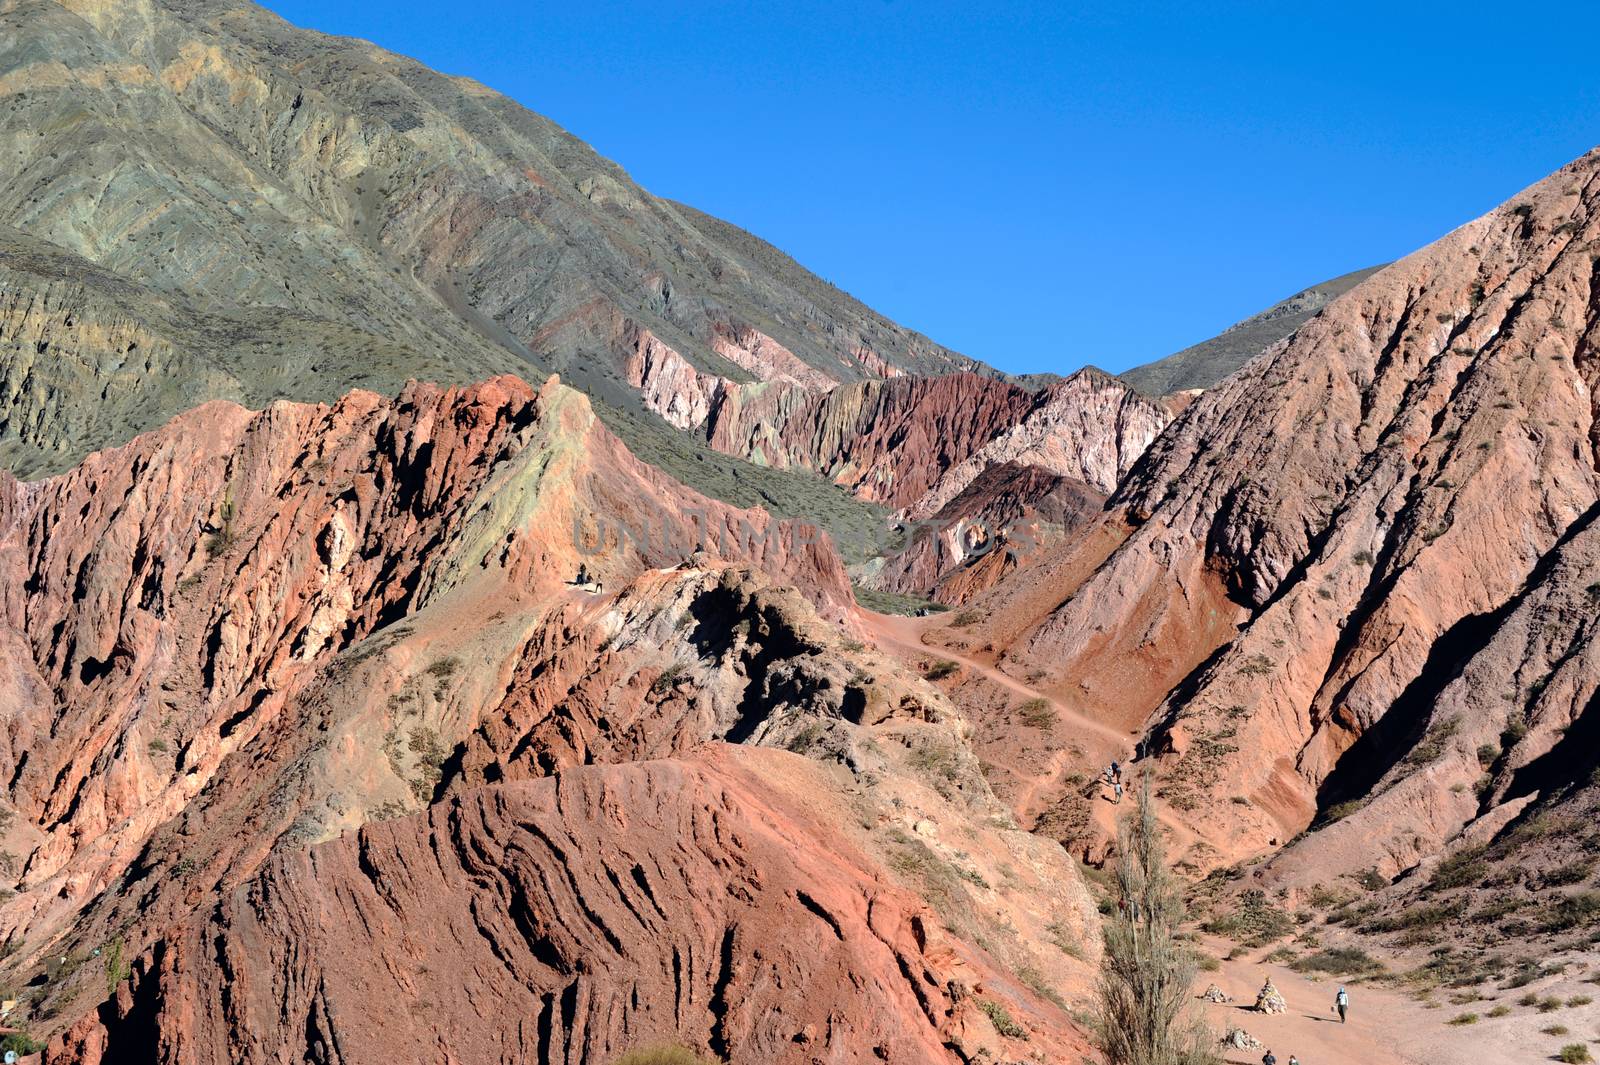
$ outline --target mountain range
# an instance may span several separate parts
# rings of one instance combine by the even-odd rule
[[[648,192],[557,125],[482,87],[359,42],[296,29],[259,7],[208,0],[5,0],[0,7],[0,344],[0,998],[10,1035],[51,1062],[530,1061],[604,1065],[662,1046],[732,1062],[1045,1062],[1087,1057],[1116,811],[1100,775],[1111,760],[1151,782],[1202,933],[1316,958],[1379,959],[1397,980],[1478,988],[1586,964],[1600,926],[1600,643],[1600,359],[1595,350],[1600,154],[1592,153],[1406,259],[1313,286],[1204,343],[1124,374],[1015,379],[890,322],[746,232]]]

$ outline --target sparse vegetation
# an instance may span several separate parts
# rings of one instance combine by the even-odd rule
[[[1367,975],[1383,971],[1384,965],[1364,950],[1354,947],[1336,947],[1323,949],[1294,961],[1290,967],[1299,972],[1323,972],[1344,976]]]
[[[979,999],[978,1007],[988,1016],[997,1033],[1004,1037],[1024,1040],[1028,1038],[1027,1031],[1019,1024],[1000,1003],[987,999]]]
[[[671,690],[684,675],[686,671],[685,666],[680,663],[672,663],[663,669],[654,680],[651,685],[651,691],[659,695]]]
[[[1044,730],[1052,729],[1056,723],[1056,718],[1047,701],[1042,698],[1034,698],[1026,701],[1019,707],[1018,716],[1021,723],[1029,727]]]
[[[956,662],[948,660],[938,660],[928,667],[922,676],[929,681],[936,681],[944,679],[954,674],[960,669]]]
[[[1234,909],[1228,914],[1208,921],[1202,926],[1204,931],[1225,936],[1247,946],[1256,947],[1264,946],[1289,934],[1295,928],[1292,918],[1259,890],[1251,889],[1243,892],[1238,898]]]
[[[1459,719],[1452,717],[1431,725],[1423,737],[1406,757],[1405,764],[1412,766],[1420,766],[1432,763],[1443,755],[1449,742],[1459,730]]]
[[[216,557],[227,552],[235,544],[235,534],[233,526],[235,507],[230,486],[225,492],[218,513],[219,526],[207,539],[205,545],[208,556]]]
[[[1563,1046],[1556,1056],[1558,1060],[1569,1065],[1586,1065],[1593,1060],[1588,1048],[1583,1043],[1574,1043]]]
[[[117,936],[110,941],[103,951],[107,991],[108,995],[115,993],[117,988],[130,975],[130,966],[124,958],[125,945],[122,936]]]
[[[1458,1015],[1446,1023],[1455,1026],[1462,1026],[1476,1024],[1479,1020],[1479,1015],[1474,1012],[1465,1012]]]

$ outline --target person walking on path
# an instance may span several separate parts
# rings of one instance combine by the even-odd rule
[[[1277,1060],[1274,1054],[1269,1049],[1263,1057],[1262,1061],[1263,1065],[1277,1065]]]
[[[1120,780],[1114,781],[1114,802],[1120,804],[1123,793],[1123,786]]]
[[[1335,1005],[1341,1023],[1345,1023],[1347,1010],[1349,1003],[1349,997],[1345,988],[1341,986],[1336,994]]]
[[[1292,1053],[1289,1059],[1288,1065],[1300,1065],[1298,1058],[1294,1055]]]

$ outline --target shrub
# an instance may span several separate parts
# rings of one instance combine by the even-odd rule
[[[1339,803],[1326,809],[1323,815],[1323,823],[1330,824],[1343,819],[1357,812],[1367,804],[1368,799],[1355,799]]]
[[[448,656],[435,661],[424,671],[435,678],[444,679],[448,678],[456,673],[460,666],[460,660],[453,656]]]
[[[1362,949],[1353,947],[1326,948],[1292,962],[1291,968],[1299,972],[1325,972],[1337,975],[1354,975],[1370,973],[1383,970],[1383,965]]]
[[[960,669],[956,662],[948,660],[939,660],[931,665],[924,673],[924,678],[931,681],[937,681],[948,677],[954,674]]]
[[[1496,1018],[1508,1015],[1512,1012],[1511,1008],[1503,1004],[1494,1007],[1487,1012],[1487,1016],[1491,1018]]]
[[[1275,671],[1277,665],[1273,660],[1262,654],[1255,654],[1246,659],[1240,667],[1240,672],[1248,676],[1262,676],[1269,675]]]
[[[1579,1042],[1563,1046],[1557,1055],[1558,1060],[1569,1065],[1585,1065],[1593,1060],[1587,1047]]]
[[[964,627],[972,625],[984,619],[984,613],[974,610],[961,610],[950,620],[951,627]]]
[[[1600,919],[1600,892],[1588,891],[1564,897],[1551,907],[1541,927],[1545,932],[1562,931],[1592,923]]]
[[[1242,893],[1233,912],[1205,923],[1201,928],[1208,933],[1223,935],[1249,946],[1263,946],[1290,933],[1293,929],[1293,922],[1287,913],[1270,903],[1263,891],[1252,889]]]
[[[9,1051],[14,1051],[20,1056],[42,1052],[46,1044],[36,1041],[24,1032],[17,1032],[5,1036],[4,1039],[0,1039],[0,1050]]]
[[[1568,1008],[1575,1008],[1591,1004],[1593,1000],[1591,996],[1584,995],[1571,996],[1567,1001]]]
[[[1056,718],[1047,701],[1042,698],[1032,698],[1023,703],[1019,709],[1019,718],[1024,725],[1043,730],[1048,730],[1056,724]]]
[[[168,743],[162,737],[157,737],[149,741],[148,746],[148,750],[153,754],[165,753],[168,749]]]
[[[1482,859],[1486,849],[1482,847],[1468,847],[1443,859],[1436,868],[1430,880],[1429,886],[1433,891],[1462,887],[1479,882],[1488,874],[1488,866]]]
[[[1551,1025],[1541,1029],[1542,1033],[1548,1035],[1557,1037],[1566,1035],[1570,1032],[1566,1025]]]
[[[1459,720],[1451,717],[1430,726],[1425,735],[1405,758],[1405,764],[1415,766],[1425,765],[1435,761],[1444,754],[1448,742],[1459,730]]]
[[[1476,1013],[1468,1012],[1457,1015],[1447,1023],[1454,1026],[1462,1026],[1474,1024],[1478,1022],[1480,1016]]]
[[[1563,1003],[1561,999],[1557,996],[1545,996],[1537,1001],[1537,1008],[1539,1012],[1544,1013],[1552,1012],[1562,1007]]]
[[[1001,1004],[987,999],[979,999],[978,1007],[988,1016],[997,1033],[1004,1037],[1026,1040],[1028,1035],[1025,1029],[1015,1021]]]
[[[1551,870],[1546,871],[1542,877],[1544,884],[1558,886],[1579,883],[1586,879],[1593,870],[1595,862],[1593,858],[1582,858]]]
[[[680,663],[673,663],[662,670],[651,684],[651,691],[657,694],[662,694],[674,687],[678,680],[683,676],[686,671],[685,667]]]

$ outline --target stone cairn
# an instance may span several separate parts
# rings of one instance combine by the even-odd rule
[[[1216,984],[1212,983],[1206,988],[1201,997],[1206,1001],[1217,1004],[1226,1004],[1232,1001],[1232,997],[1227,994]]]
[[[1269,978],[1258,993],[1254,1007],[1257,1012],[1268,1014],[1277,1014],[1286,1013],[1288,1009],[1286,1001]]]
[[[1234,1028],[1229,1028],[1220,1041],[1221,1045],[1229,1049],[1246,1050],[1263,1049],[1264,1045],[1261,1041],[1242,1029]]]

